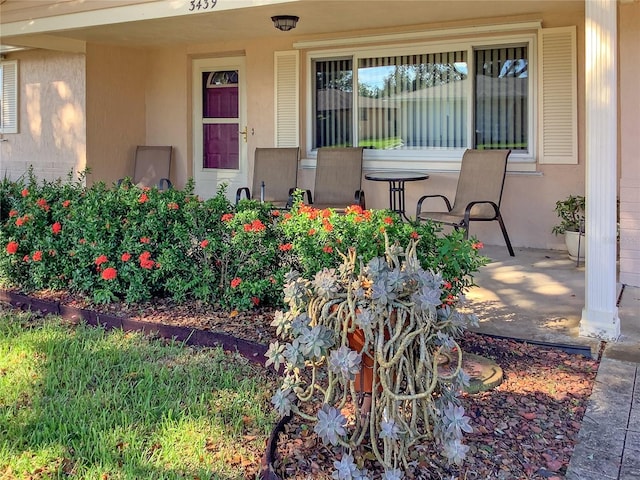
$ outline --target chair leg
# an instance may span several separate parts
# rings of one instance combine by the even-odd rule
[[[501,230],[507,246],[510,256],[515,256],[514,252],[503,221],[501,216],[499,214],[496,219],[498,220]]]

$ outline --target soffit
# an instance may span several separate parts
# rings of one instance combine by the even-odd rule
[[[159,47],[217,42],[237,39],[280,38],[284,35],[294,35],[298,38],[340,34],[347,36],[359,31],[451,22],[469,22],[500,17],[530,16],[539,13],[542,2],[545,11],[551,10],[556,14],[583,8],[584,0],[550,2],[499,0],[491,1],[461,0],[453,2],[446,0],[341,0],[330,1],[310,0],[256,0],[251,2],[236,0],[218,0],[218,5],[228,9],[187,15],[188,0],[164,0],[175,7],[176,14],[170,17],[122,21],[122,15],[113,23],[75,28],[72,22],[38,34],[80,41],[124,46]],[[23,22],[25,34],[30,36],[29,25],[23,21],[31,15],[36,23],[38,19],[78,18],[64,15],[101,9],[108,20],[113,6],[135,8],[152,7],[153,0],[122,1],[118,0],[93,0],[87,3],[74,0],[41,0],[26,2],[22,0],[5,0],[0,6],[0,17],[4,26],[10,18],[19,25],[18,18]],[[277,14],[296,15],[301,18],[293,32],[280,32],[273,27],[270,17]],[[4,36],[1,40],[2,44],[20,44],[20,35]],[[231,8],[242,3],[246,8]],[[29,4],[30,8],[19,6]]]

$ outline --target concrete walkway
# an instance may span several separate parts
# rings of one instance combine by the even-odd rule
[[[482,253],[493,260],[476,275],[476,285],[467,296],[469,308],[479,316],[479,332],[528,340],[534,342],[554,344],[596,357],[602,355],[596,379],[576,445],[566,476],[566,480],[640,480],[640,288],[619,285],[619,316],[621,320],[621,336],[617,342],[607,342],[579,336],[579,323],[584,302],[584,264],[577,265],[562,252],[531,249],[516,249],[516,257],[510,257],[505,247],[487,246]]]

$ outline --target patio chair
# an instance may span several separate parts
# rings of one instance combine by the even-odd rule
[[[133,183],[139,186],[148,187],[156,186],[161,190],[172,188],[172,184],[169,179],[172,153],[172,146],[137,146],[134,161],[134,174],[132,180]],[[118,185],[122,183],[123,179],[119,179]]]
[[[255,148],[252,188],[242,187],[236,190],[236,204],[240,201],[243,195],[248,199],[259,200],[272,203],[276,208],[290,208],[293,200],[293,193],[296,189],[299,154],[299,147],[281,148]]]
[[[365,208],[365,194],[361,187],[362,179],[363,147],[354,147],[338,148],[325,147],[318,149],[313,198],[309,201],[318,209],[331,208],[338,210],[343,210],[347,207],[355,204]]]
[[[452,226],[457,229],[461,228],[465,230],[465,238],[468,238],[470,221],[498,221],[510,255],[515,256],[500,211],[500,207],[506,171],[507,161],[511,150],[477,150],[467,149],[464,153],[453,206],[445,195],[424,195],[418,201],[416,211],[416,220],[421,221],[431,220],[443,224]],[[446,205],[447,211],[422,211],[423,201],[435,197],[443,198]]]

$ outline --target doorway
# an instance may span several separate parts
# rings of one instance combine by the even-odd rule
[[[222,183],[227,183],[227,197],[234,202],[237,188],[248,185],[247,150],[245,57],[230,57],[225,58],[199,59],[193,61],[193,98],[194,126],[193,133],[194,141],[193,172],[195,183],[195,193],[202,199],[214,197]]]

